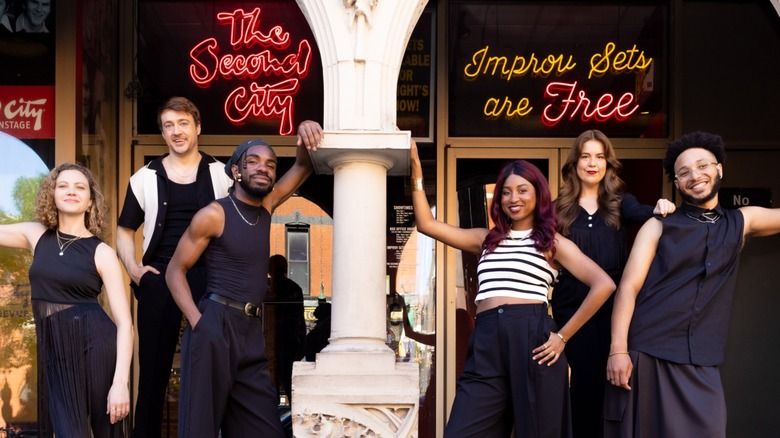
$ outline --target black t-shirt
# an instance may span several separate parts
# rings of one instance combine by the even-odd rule
[[[163,228],[165,231],[159,244],[155,251],[155,256],[169,256],[173,254],[180,239],[189,225],[192,219],[199,209],[198,201],[197,186],[195,182],[188,184],[179,184],[168,180],[168,186],[170,197],[168,203],[168,207]]]

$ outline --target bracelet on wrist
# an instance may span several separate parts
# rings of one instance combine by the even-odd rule
[[[411,180],[412,187],[412,191],[423,191],[424,189],[423,182],[423,178],[416,178],[412,177]]]
[[[559,337],[564,344],[564,346],[567,342],[567,340],[558,332],[554,333]]]
[[[613,356],[623,354],[629,354],[629,352],[627,351],[617,351],[619,352],[614,352],[610,353],[608,357],[612,357]]]

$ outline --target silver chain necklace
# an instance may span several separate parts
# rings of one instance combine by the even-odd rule
[[[168,167],[183,181],[188,181],[189,179],[195,172],[198,168],[197,164],[192,170],[185,174],[179,173],[179,172],[174,166],[172,160],[168,160]]]
[[[701,223],[714,223],[718,221],[722,216],[718,212],[714,211],[706,211],[697,216],[692,215],[686,212],[686,216],[692,219],[696,220]]]
[[[59,231],[57,228],[56,235],[57,243],[59,247],[60,251],[59,252],[59,256],[63,256],[66,249],[70,246],[76,241],[81,239],[84,236],[78,236],[71,238],[65,238],[61,236]]]
[[[256,221],[253,223],[249,222],[243,215],[240,211],[236,204],[231,195],[227,195],[239,215],[245,223],[251,226],[256,226],[259,222],[259,220],[261,215],[259,212]]]

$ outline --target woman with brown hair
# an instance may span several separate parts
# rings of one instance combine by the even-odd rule
[[[34,253],[29,272],[34,320],[36,325],[38,373],[38,418],[39,436],[124,437],[123,420],[129,412],[130,398],[128,384],[133,338],[132,322],[121,270],[115,251],[101,240],[107,224],[104,198],[89,170],[78,164],[65,163],[58,166],[44,178],[36,200],[36,222],[0,225],[0,246],[29,249]],[[110,319],[98,302],[98,297],[104,285],[114,321]]]
[[[634,196],[625,192],[625,184],[618,175],[622,166],[607,136],[598,130],[587,130],[577,137],[562,168],[563,183],[555,203],[557,213],[559,233],[572,241],[618,284],[627,258],[627,240],[625,224],[642,223],[655,214],[667,215],[675,210],[674,204],[661,198],[655,207],[640,204]],[[574,438],[601,437],[602,413],[607,357],[609,353],[612,301],[612,296],[567,344],[567,355],[571,369],[570,381]],[[564,326],[572,317],[582,303],[590,288],[563,268],[554,287],[551,301],[554,319],[559,326]]]

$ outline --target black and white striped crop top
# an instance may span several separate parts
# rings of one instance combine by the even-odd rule
[[[518,231],[510,230],[508,236],[489,254],[481,256],[477,268],[477,272],[479,285],[475,303],[490,297],[506,297],[537,300],[548,303],[548,295],[549,289],[559,272],[549,265],[545,257],[534,248],[534,241],[529,238],[532,230]]]

